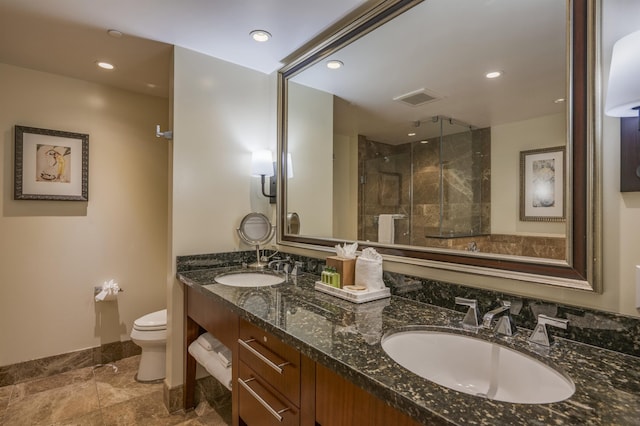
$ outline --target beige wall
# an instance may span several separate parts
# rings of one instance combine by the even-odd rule
[[[333,214],[333,231],[332,235],[337,238],[356,241],[357,240],[358,230],[358,205],[357,201],[359,184],[358,179],[358,157],[357,134],[351,137],[343,135],[335,134],[333,138],[334,167],[333,168]]]
[[[2,140],[0,185],[2,189],[0,225],[0,366],[70,352],[120,340],[128,340],[133,321],[142,315],[165,307],[167,231],[167,143],[155,138],[155,123],[167,127],[168,105],[166,100],[132,93],[65,77],[0,64],[0,127]],[[89,202],[33,201],[13,201],[13,128],[15,124],[89,134]],[[96,304],[92,288],[114,278],[125,291],[120,294],[118,302]]]
[[[258,149],[276,150],[276,76],[270,76],[176,46],[174,53],[173,131],[172,257],[168,282],[169,316],[169,335],[167,351],[167,384],[170,389],[183,383],[183,349],[182,338],[183,293],[181,285],[175,279],[175,256],[193,254],[230,251],[249,248],[239,242],[235,231],[244,215],[251,212],[260,212],[272,217],[273,208],[260,193],[259,177],[250,177],[251,152]]]
[[[288,88],[289,115],[288,126],[288,149],[292,157],[294,176],[288,182],[288,211],[298,213],[300,220],[300,233],[304,235],[313,235],[318,236],[331,234],[333,229],[333,203],[334,167],[332,142],[333,138],[333,95],[298,84],[291,83]],[[296,165],[308,165],[313,163],[314,167],[296,167]],[[318,205],[327,207],[318,210]]]
[[[513,234],[565,236],[565,223],[526,222],[519,219],[520,176],[520,152],[535,149],[564,146],[566,138],[566,119],[564,113],[547,116],[491,127],[491,233],[496,234]]]

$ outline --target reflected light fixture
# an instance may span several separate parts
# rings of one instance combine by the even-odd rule
[[[605,115],[621,118],[621,145],[620,192],[640,191],[640,166],[639,162],[640,154],[640,31],[636,31],[622,38],[616,42],[613,48],[605,108]]]
[[[270,33],[266,31],[262,30],[254,30],[250,32],[251,37],[257,42],[265,42],[269,40],[272,37]]]
[[[327,68],[328,68],[333,70],[338,69],[345,65],[344,64],[342,61],[337,60],[331,60],[326,63]]]
[[[494,79],[499,77],[503,75],[504,74],[500,71],[491,71],[493,72],[489,72],[484,76],[488,79]]]

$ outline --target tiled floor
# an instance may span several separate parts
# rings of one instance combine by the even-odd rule
[[[163,403],[163,383],[141,384],[134,380],[140,356],[134,356],[114,363],[118,369],[117,373],[110,366],[84,368],[45,378],[33,380],[0,388],[0,425],[8,425],[128,425],[205,425],[226,426],[225,421],[205,402],[201,403],[196,410],[171,414],[166,409]]]

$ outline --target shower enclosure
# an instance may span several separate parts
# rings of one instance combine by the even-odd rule
[[[490,234],[490,129],[476,129],[464,123],[444,117],[435,117],[428,122],[415,122],[413,141],[394,145],[371,141],[361,135],[359,142],[359,202],[358,239],[377,241],[382,226],[387,226],[391,218],[394,244],[426,246],[438,245],[439,240]],[[384,221],[380,222],[381,215],[393,215],[384,217]]]

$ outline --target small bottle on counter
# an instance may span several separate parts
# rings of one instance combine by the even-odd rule
[[[329,269],[330,268],[324,268],[321,274],[321,282],[328,285],[331,285],[330,281],[331,277],[331,273]]]
[[[325,267],[321,274],[321,282],[322,282],[333,287],[340,288],[340,275],[335,268],[331,267]]]

